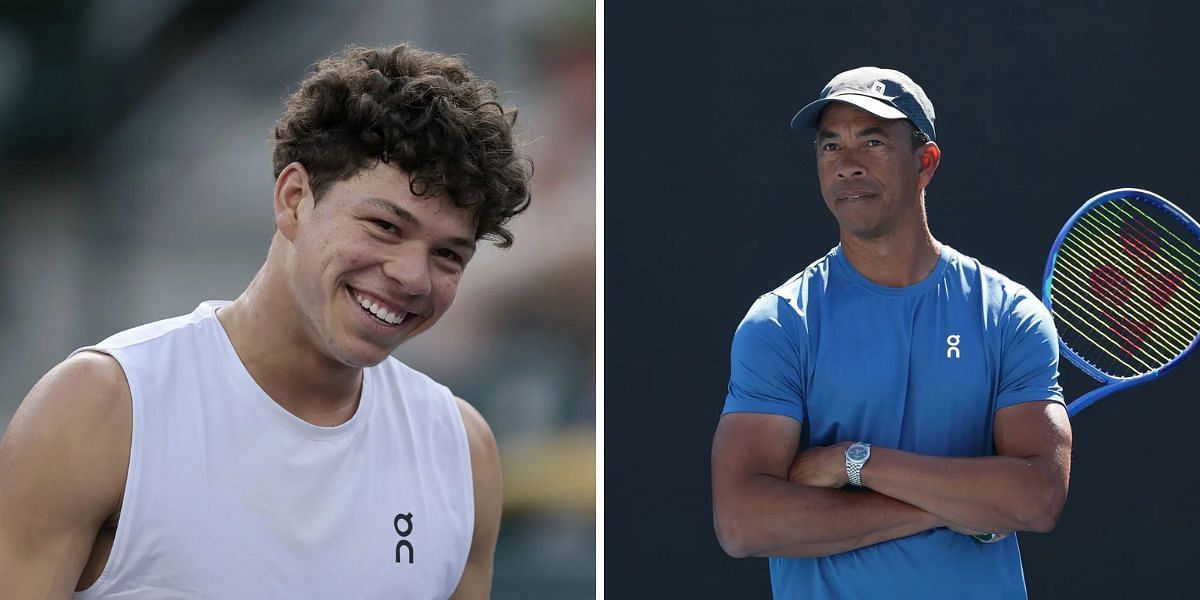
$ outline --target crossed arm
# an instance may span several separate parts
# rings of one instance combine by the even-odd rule
[[[788,416],[733,412],[721,418],[714,440],[712,459],[714,522],[720,544],[731,556],[823,556],[844,552],[939,527],[950,527],[960,532],[1048,531],[1054,527],[1066,497],[1070,463],[1071,431],[1065,409],[1055,401],[1021,403],[1002,409],[996,413],[994,431],[997,456],[970,458],[934,457],[873,446],[870,459],[861,475],[865,490],[840,489],[846,485],[844,450],[853,440],[830,446],[809,448],[797,454],[801,424]]]

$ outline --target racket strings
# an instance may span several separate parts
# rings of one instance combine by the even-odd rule
[[[1195,304],[1182,297],[1177,303],[1172,304],[1169,294],[1154,295],[1149,279],[1144,277],[1132,282],[1122,277],[1117,282],[1112,279],[1121,275],[1106,265],[1098,265],[1090,261],[1083,261],[1083,267],[1090,268],[1090,274],[1080,273],[1078,268],[1067,267],[1080,279],[1087,278],[1088,284],[1076,284],[1072,286],[1075,291],[1084,295],[1099,295],[1098,301],[1089,304],[1091,308],[1097,309],[1108,319],[1109,324],[1136,336],[1139,341],[1143,339],[1163,344],[1167,347],[1162,350],[1169,356],[1173,356],[1177,350],[1190,342],[1198,325],[1191,311]],[[1140,298],[1131,291],[1140,287],[1145,296]],[[1159,323],[1159,327],[1150,328],[1151,323]]]
[[[1110,259],[1129,270],[1134,271],[1141,279],[1145,289],[1157,303],[1164,306],[1170,303],[1177,292],[1182,291],[1190,304],[1200,303],[1200,294],[1190,282],[1200,277],[1200,271],[1185,267],[1188,273],[1181,272],[1179,263],[1185,256],[1181,254],[1173,255],[1160,252],[1153,245],[1156,241],[1142,233],[1142,239],[1132,239],[1123,235],[1130,230],[1143,231],[1144,223],[1115,223],[1101,206],[1093,212],[1104,220],[1089,222],[1081,218],[1080,227],[1096,235],[1093,239],[1097,247]],[[1200,317],[1191,316],[1196,322],[1200,322]],[[1117,244],[1112,239],[1113,233],[1117,236]]]
[[[1160,266],[1166,268],[1181,268],[1187,270],[1193,278],[1200,278],[1200,263],[1193,257],[1200,258],[1200,250],[1186,245],[1179,247],[1164,238],[1155,231],[1150,229],[1142,222],[1116,205],[1114,209],[1120,211],[1126,219],[1122,225],[1128,225],[1128,229],[1118,229],[1121,233],[1132,232],[1133,236],[1120,238],[1122,242],[1139,248],[1140,252],[1148,258],[1154,260]],[[1119,222],[1119,218],[1105,211],[1105,205],[1098,208],[1097,213],[1106,219],[1111,226]],[[1138,212],[1147,217],[1159,227],[1161,231],[1175,235],[1170,230],[1139,209]],[[1158,252],[1163,246],[1171,250]],[[1193,289],[1193,298],[1198,296]],[[1172,259],[1177,262],[1171,264]]]
[[[1129,316],[1140,316],[1145,313],[1170,322],[1174,318],[1178,318],[1182,329],[1200,328],[1200,317],[1193,311],[1178,311],[1178,315],[1169,314],[1168,310],[1176,290],[1184,289],[1181,302],[1194,308],[1200,301],[1189,287],[1176,284],[1171,291],[1162,286],[1155,276],[1145,276],[1145,270],[1141,268],[1143,288],[1150,296],[1151,302],[1141,302],[1135,306],[1129,302],[1130,298],[1137,300],[1133,293],[1133,287],[1137,281],[1132,282],[1106,260],[1120,263],[1129,271],[1139,272],[1137,265],[1122,262],[1118,256],[1102,247],[1098,247],[1095,253],[1078,252],[1073,246],[1065,254],[1077,260],[1063,264],[1066,270],[1088,282],[1087,286],[1095,290],[1096,294],[1108,308]],[[1165,333],[1178,335],[1183,341],[1190,342],[1190,336],[1176,328],[1166,328]]]
[[[1064,271],[1075,277],[1063,278],[1062,283],[1079,294],[1091,310],[1106,310],[1130,318],[1140,318],[1144,313],[1136,312],[1127,299],[1132,294],[1131,283],[1108,265],[1098,263],[1084,255],[1077,256],[1072,250],[1060,253],[1069,259],[1062,264]],[[1177,343],[1190,343],[1190,340],[1180,328],[1166,327],[1153,332],[1153,337],[1170,339]],[[1157,301],[1144,306],[1145,311],[1157,318],[1166,320],[1171,318]],[[1200,321],[1185,311],[1180,318],[1184,323],[1200,329]],[[1093,289],[1100,287],[1097,294],[1104,302],[1103,306],[1096,302],[1092,302],[1089,287]],[[1082,286],[1076,283],[1076,277],[1085,281],[1091,281],[1090,286]],[[1106,289],[1103,285],[1112,286]]]
[[[1110,240],[1104,246],[1107,256],[1137,275],[1143,288],[1148,294],[1147,300],[1155,307],[1166,310],[1170,307],[1183,308],[1178,314],[1167,317],[1180,319],[1184,328],[1200,328],[1200,317],[1195,310],[1200,304],[1200,295],[1191,282],[1200,277],[1200,272],[1188,268],[1186,273],[1178,268],[1179,256],[1174,257],[1174,263],[1169,260],[1170,255],[1156,252],[1142,252],[1148,245],[1154,243],[1152,238],[1146,240],[1146,245],[1136,245],[1137,240],[1119,238],[1122,244],[1120,252],[1113,248]],[[1128,230],[1132,226],[1120,227],[1109,220],[1107,232],[1119,234]],[[1108,218],[1101,207],[1096,211],[1099,216]],[[1130,256],[1139,256],[1141,261],[1131,260]],[[1178,296],[1179,304],[1173,303]],[[1189,340],[1195,334],[1186,336]],[[1138,223],[1139,228],[1145,225]]]
[[[1076,350],[1077,355],[1083,356],[1077,344],[1072,342],[1062,329],[1063,324],[1076,334],[1079,338],[1088,342],[1094,348],[1104,354],[1116,364],[1120,365],[1132,373],[1139,373],[1153,370],[1152,366],[1140,361],[1141,365],[1137,367],[1131,365],[1109,349],[1120,344],[1108,336],[1103,329],[1092,327],[1095,332],[1100,334],[1109,344],[1099,342],[1074,323],[1085,323],[1089,320],[1070,309],[1066,309],[1069,314],[1076,319],[1066,318],[1059,309],[1061,305],[1054,307],[1052,314],[1060,326],[1060,334],[1064,342],[1070,347]],[[1104,368],[1094,360],[1089,360],[1093,365],[1107,373],[1113,374],[1111,369]]]
[[[1051,275],[1052,310],[1064,343],[1107,375],[1128,378],[1163,367],[1185,351],[1200,333],[1200,244],[1175,216],[1137,198],[1124,198],[1100,204],[1080,217],[1064,238]]]
[[[1139,213],[1144,218],[1156,224],[1172,238],[1179,243],[1182,250],[1176,247],[1168,241],[1164,240],[1168,245],[1174,249],[1197,270],[1200,270],[1200,248],[1196,247],[1195,242],[1189,242],[1181,238],[1177,235],[1169,228],[1160,224],[1150,215],[1141,210],[1135,203],[1130,202],[1127,207]],[[1115,209],[1122,210],[1122,206],[1114,206]],[[1137,219],[1126,213],[1132,219]]]
[[[1148,334],[1148,339],[1159,342],[1168,360],[1175,354],[1177,345],[1187,346],[1191,340],[1189,329],[1200,329],[1200,322],[1193,313],[1185,310],[1176,315],[1168,312],[1167,307],[1172,306],[1166,294],[1155,296],[1155,301],[1147,302],[1139,300],[1132,291],[1138,281],[1131,282],[1112,266],[1090,255],[1076,252],[1074,248],[1067,249],[1064,243],[1064,251],[1060,251],[1060,257],[1067,257],[1062,265],[1063,271],[1072,277],[1062,277],[1061,284],[1077,294],[1080,301],[1088,305],[1077,307],[1095,312],[1106,312],[1123,318],[1110,320],[1119,328],[1129,329],[1135,323],[1149,317],[1168,325],[1152,329]],[[1174,318],[1180,320],[1179,326],[1172,326]],[[1152,288],[1154,284],[1148,284],[1145,288]],[[1068,301],[1076,296],[1067,296]],[[1104,257],[1112,256],[1105,252]]]
[[[1094,314],[1067,297],[1067,301],[1059,306],[1072,318],[1068,318],[1055,307],[1055,316],[1082,337],[1110,358],[1133,372],[1142,372],[1153,370],[1158,365],[1169,361],[1170,357],[1164,355],[1162,351],[1141,353],[1125,352],[1128,362],[1109,348],[1122,348],[1138,345],[1145,341],[1140,339],[1146,328],[1136,331],[1130,326],[1126,326],[1116,320],[1098,320],[1087,315]],[[1092,332],[1090,336],[1079,324],[1087,326]],[[1137,367],[1128,363],[1137,363]]]
[[[1113,250],[1113,245],[1101,246],[1100,259],[1113,259],[1127,271],[1134,266],[1141,280],[1136,287],[1149,294],[1134,305],[1127,302],[1131,287],[1120,271],[1106,264],[1099,264],[1095,261],[1083,263],[1090,268],[1089,284],[1092,289],[1097,292],[1108,308],[1125,306],[1126,310],[1120,312],[1127,317],[1133,312],[1148,312],[1156,318],[1176,318],[1181,316],[1184,326],[1196,324],[1195,315],[1189,310],[1185,310],[1179,315],[1164,314],[1161,309],[1172,309],[1171,301],[1181,280],[1179,275],[1168,270],[1167,277],[1148,275],[1146,265],[1134,264],[1126,259],[1130,254],[1144,259],[1153,257],[1145,249],[1153,247],[1149,244],[1127,245],[1127,252],[1121,253]],[[1188,304],[1194,303],[1194,294],[1185,286],[1183,291]],[[1188,335],[1182,333],[1171,337],[1182,338],[1175,340],[1186,344]],[[1154,267],[1161,269],[1166,265],[1161,261],[1151,261]],[[1127,324],[1116,321],[1116,325],[1126,325],[1125,329],[1134,329]],[[1087,221],[1080,229],[1087,229]],[[1148,237],[1143,230],[1142,237]],[[1135,335],[1142,331],[1133,331]],[[1147,329],[1139,326],[1138,330]]]

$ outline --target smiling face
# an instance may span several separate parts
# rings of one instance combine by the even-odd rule
[[[893,232],[899,227],[923,223],[921,193],[931,178],[939,157],[937,146],[931,142],[917,149],[912,146],[911,124],[903,120],[886,120],[848,104],[830,103],[822,113],[817,132],[817,168],[823,198],[838,222],[842,233],[865,239],[874,239]]]
[[[426,198],[411,194],[407,173],[383,163],[329,186],[321,199],[314,203],[303,168],[296,163],[281,174],[277,189],[277,222],[281,233],[288,241],[285,273],[304,332],[318,350],[344,365],[362,367],[377,364],[403,342],[435,324],[452,305],[464,268],[475,251],[475,227],[470,210],[457,207],[445,196]],[[289,189],[296,195],[290,202]]]

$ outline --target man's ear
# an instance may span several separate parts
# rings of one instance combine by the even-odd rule
[[[302,203],[306,200],[312,201],[312,196],[309,176],[303,165],[297,161],[285,166],[277,178],[274,189],[274,204],[275,222],[278,229],[283,236],[290,241],[294,240],[299,222],[300,211]]]
[[[916,150],[920,167],[919,169],[920,187],[923,189],[928,186],[940,163],[940,149],[935,142],[929,141]]]

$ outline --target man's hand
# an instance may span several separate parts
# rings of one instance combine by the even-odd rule
[[[789,469],[788,480],[792,482],[812,487],[833,488],[842,488],[849,483],[845,467],[845,452],[852,442],[843,442],[835,445],[809,448],[797,454]]]
[[[993,543],[998,542],[1009,536],[1013,532],[1001,532],[997,533],[989,532],[983,532],[952,523],[947,523],[946,527],[952,531],[964,535],[973,536],[988,535],[990,534],[994,536],[986,541],[978,540],[982,543]]]

